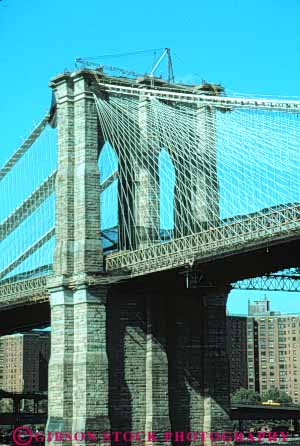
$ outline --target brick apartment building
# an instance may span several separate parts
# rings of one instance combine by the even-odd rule
[[[228,345],[231,368],[231,391],[233,392],[240,387],[252,389],[262,394],[272,388],[277,388],[289,394],[292,398],[294,403],[300,403],[300,318],[300,314],[282,314],[270,310],[270,303],[268,299],[248,304],[248,317],[228,316]]]
[[[248,384],[248,378],[247,371],[248,373],[247,360],[247,317],[243,316],[227,316],[228,346],[228,350],[230,366],[230,383],[231,393],[233,393],[241,388],[247,388]]]
[[[46,391],[48,383],[48,365],[50,353],[50,333],[41,331],[5,336],[0,339],[0,389],[12,392],[31,392]]]

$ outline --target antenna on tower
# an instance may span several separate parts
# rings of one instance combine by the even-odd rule
[[[75,60],[75,68],[86,67],[94,67],[99,70],[105,70],[117,72],[123,75],[138,77],[142,77],[147,76],[153,78],[155,77],[155,73],[158,68],[161,64],[164,59],[167,58],[168,68],[168,82],[175,82],[170,48],[161,48],[153,50],[146,50],[138,51],[127,53],[106,55],[102,56],[95,57],[77,58]],[[104,64],[99,64],[99,59],[117,57],[127,56],[138,55],[155,51],[164,50],[153,67],[149,76],[147,73],[141,74],[135,72],[135,71]]]
[[[168,82],[170,82],[174,83],[174,76],[172,60],[171,55],[171,49],[169,48],[165,48],[163,52],[159,58],[155,65],[151,71],[149,75],[150,77],[154,77],[155,72],[160,65],[166,56],[167,57],[168,63]]]

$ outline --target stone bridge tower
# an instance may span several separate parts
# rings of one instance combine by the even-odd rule
[[[157,432],[157,443],[163,442],[163,432],[178,431],[221,431],[229,428],[229,376],[226,346],[226,318],[225,311],[228,289],[225,284],[218,284],[208,291],[201,289],[186,289],[182,276],[175,272],[160,274],[156,280],[146,277],[118,284],[110,284],[105,272],[100,237],[100,186],[98,166],[99,146],[103,143],[93,93],[98,88],[93,73],[87,69],[72,73],[65,73],[53,79],[51,85],[55,93],[57,105],[58,154],[58,171],[56,179],[56,245],[53,277],[48,282],[51,306],[52,342],[49,369],[49,402],[47,431],[82,432],[89,431],[101,433],[110,431],[141,432]],[[201,220],[207,218],[203,205],[195,200],[195,211]],[[199,111],[200,117],[195,129],[202,135],[205,124],[204,113]],[[194,193],[203,186],[200,179],[194,178],[191,172]],[[141,133],[145,131],[146,116],[141,103]],[[139,184],[147,180],[145,172],[137,171]],[[139,439],[132,439],[128,444],[141,443]],[[135,192],[143,195],[142,187]],[[155,199],[149,206],[157,206]],[[216,178],[211,178],[217,189]],[[192,439],[191,444],[200,442]]]

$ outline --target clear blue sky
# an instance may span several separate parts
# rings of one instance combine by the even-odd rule
[[[300,5],[299,0],[269,0],[213,1],[191,0],[187,2],[172,0],[144,2],[133,0],[128,2],[117,0],[113,2],[65,0],[40,1],[2,0],[0,4],[0,91],[1,95],[0,118],[0,165],[18,145],[22,136],[26,136],[35,121],[39,120],[49,105],[51,96],[48,84],[51,77],[65,69],[73,69],[75,57],[93,56],[162,47],[170,47],[174,54],[175,79],[194,82],[204,80],[222,83],[226,89],[237,92],[263,95],[300,96],[300,61],[299,57],[300,39],[299,23]],[[151,66],[152,59],[150,55],[132,58],[106,59],[107,63],[144,72]],[[273,305],[274,309],[298,312],[300,308],[300,296],[292,294]],[[229,303],[229,311],[245,312],[248,293],[236,293]]]

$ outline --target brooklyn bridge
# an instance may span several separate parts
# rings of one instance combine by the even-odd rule
[[[230,431],[229,363],[226,348],[226,304],[229,293],[234,284],[299,266],[300,234],[300,101],[228,97],[220,85],[204,83],[198,86],[174,84],[149,76],[134,79],[109,76],[99,69],[82,69],[72,72],[65,72],[52,79],[53,101],[49,111],[0,170],[0,335],[51,324],[51,355],[49,369],[48,431],[76,432],[132,431],[137,432],[196,431]]]

